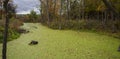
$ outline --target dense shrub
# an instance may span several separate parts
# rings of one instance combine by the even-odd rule
[[[120,38],[120,22],[118,20],[113,22],[114,21],[109,21],[105,23],[101,22],[103,21],[95,20],[64,20],[58,21],[60,20],[55,20],[49,23],[51,24],[47,25],[47,23],[45,24],[44,22],[44,24],[53,29],[62,29],[60,30],[66,29],[79,30],[87,30],[92,31],[103,32],[104,34],[104,32],[108,34],[109,35],[111,35],[115,37]],[[113,34],[113,29],[117,32],[115,32]],[[116,28],[113,28],[113,24],[114,24],[114,27]]]
[[[16,30],[19,30],[19,28],[23,23],[23,22],[17,19],[13,18],[10,19],[9,30],[9,34],[8,41],[10,41],[14,39],[17,39],[20,35],[20,33]],[[3,40],[3,35],[4,33],[3,34],[4,30],[4,22],[5,24],[4,20],[0,20],[0,44]]]
[[[51,22],[49,27],[55,29],[59,29],[60,25],[61,27],[61,29],[90,29],[97,28],[98,24],[98,22],[96,21],[91,21],[81,20],[75,21],[77,20],[66,20],[68,21],[63,21],[60,23],[59,21],[55,21]]]
[[[17,30],[18,30],[21,25],[23,25],[23,22],[18,19],[12,18],[10,21],[9,27],[12,29]]]
[[[17,31],[10,29],[9,30],[9,34],[8,41],[10,41],[14,39],[17,39],[20,35]],[[3,40],[3,32],[0,32],[0,44]]]
[[[20,36],[20,32],[19,34],[16,30],[10,29],[9,32],[9,37],[8,41],[10,41],[14,39],[16,39]]]

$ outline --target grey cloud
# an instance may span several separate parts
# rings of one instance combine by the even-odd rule
[[[17,6],[17,10],[16,8],[17,12],[18,13],[27,11],[26,12],[36,9],[38,9],[37,7],[40,5],[39,0],[14,0],[14,4],[18,5]],[[38,12],[37,10],[35,11]]]

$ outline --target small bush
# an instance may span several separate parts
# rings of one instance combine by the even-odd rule
[[[18,30],[21,25],[23,25],[23,22],[17,19],[13,18],[12,18],[10,22],[9,27],[12,29]]]
[[[17,39],[20,35],[20,33],[16,31],[20,29],[19,28],[22,24],[23,26],[23,22],[17,19],[13,18],[11,18],[10,21],[9,28],[8,33],[9,31],[8,37],[9,35],[8,40],[9,41],[10,41],[14,39]],[[4,30],[4,22],[5,24],[4,20],[0,20],[0,44],[3,40],[3,35],[4,33],[3,34]]]
[[[10,29],[9,32],[9,36],[8,41],[10,41],[14,39],[17,39],[20,35],[20,33],[19,33],[15,30]]]

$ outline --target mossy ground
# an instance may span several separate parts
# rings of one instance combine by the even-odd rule
[[[120,52],[117,51],[118,47],[120,44],[120,39],[117,39],[109,36],[97,34],[98,33],[84,32],[81,31],[81,32],[69,30],[53,30],[43,26],[41,24],[35,23],[25,23],[23,27],[24,28],[30,31],[30,32],[26,34],[22,34],[18,39],[8,42],[8,48],[7,58],[10,59],[120,59]],[[37,40],[39,42],[38,45],[28,45],[31,40]],[[0,59],[2,59],[1,56],[2,58],[1,52],[2,48],[2,44],[0,44]]]

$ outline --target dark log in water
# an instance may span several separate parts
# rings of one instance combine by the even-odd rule
[[[29,44],[30,45],[34,45],[38,44],[38,41],[36,41],[32,40]]]
[[[120,45],[118,48],[118,52],[120,52]]]

